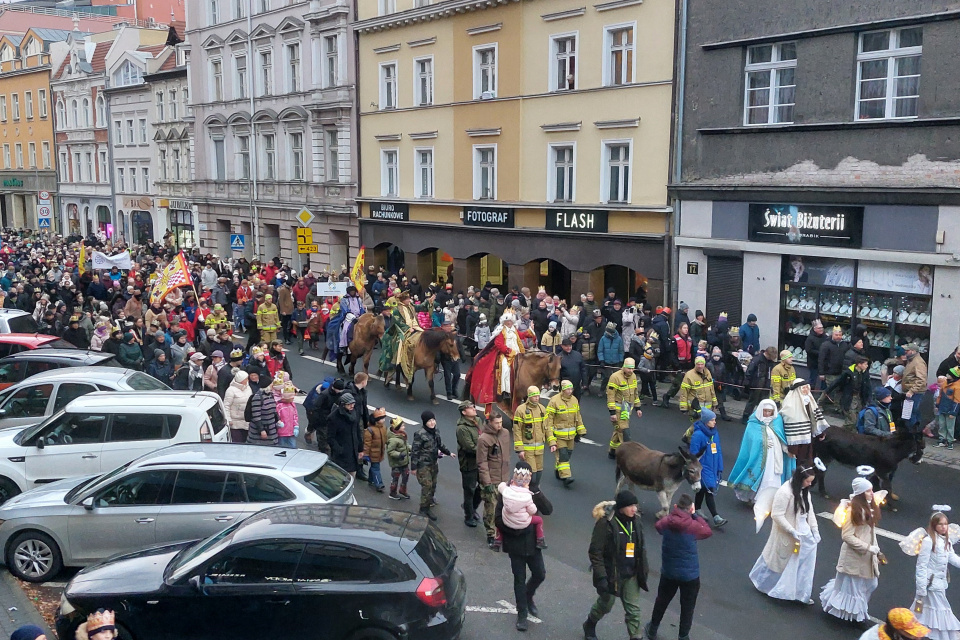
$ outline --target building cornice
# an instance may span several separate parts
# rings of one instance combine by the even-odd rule
[[[461,14],[493,8],[503,5],[520,2],[522,0],[450,0],[438,5],[429,5],[409,10],[376,17],[354,23],[353,27],[355,31],[362,34],[403,27],[419,23],[442,19]]]
[[[356,196],[356,202],[373,203],[379,202],[388,203],[398,203],[436,205],[459,207],[504,207],[522,209],[552,209],[581,211],[585,209],[601,209],[610,211],[644,213],[672,213],[674,209],[670,206],[656,205],[626,205],[622,203],[574,203],[495,200],[455,200],[390,197]]]

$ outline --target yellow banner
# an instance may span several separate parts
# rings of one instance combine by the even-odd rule
[[[352,270],[350,275],[351,280],[360,292],[365,288],[365,276],[364,272],[365,268],[365,247],[361,246]]]

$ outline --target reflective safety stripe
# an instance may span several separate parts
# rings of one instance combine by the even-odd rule
[[[618,448],[619,447],[621,443],[617,442],[615,442],[611,440],[609,443],[609,446],[614,449]]]
[[[524,443],[521,441],[515,441],[514,444],[515,448],[519,448],[518,449],[522,447]]]
[[[572,427],[565,429],[554,429],[553,433],[556,438],[560,438],[569,439],[575,437],[577,429]]]
[[[556,470],[559,471],[570,470],[570,464],[571,463],[568,462],[564,463],[560,463],[556,465]]]

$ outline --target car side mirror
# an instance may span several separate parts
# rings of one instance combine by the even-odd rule
[[[188,582],[198,593],[202,592],[201,579],[199,575],[194,575],[189,578]]]
[[[93,496],[89,496],[83,500],[80,504],[87,510],[92,511],[94,508],[94,500]]]
[[[38,439],[36,443],[36,447],[39,449],[44,449],[45,445],[45,442],[43,437],[38,438]]]

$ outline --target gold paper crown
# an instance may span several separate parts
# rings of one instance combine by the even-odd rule
[[[291,383],[287,383],[283,388],[283,393],[286,394],[295,394],[297,390],[297,388]]]
[[[538,292],[544,292],[545,294],[545,286],[542,286],[542,285],[538,287]]]
[[[276,375],[274,377],[274,384],[281,385],[283,384],[284,380],[283,372],[282,371],[278,371]]]
[[[230,355],[231,359],[243,358],[243,352],[240,348],[236,348],[230,352]]]
[[[731,327],[729,330],[729,335],[732,336],[739,336],[739,327]]]
[[[104,627],[115,627],[115,615],[113,611],[105,610],[99,610],[88,615],[87,622],[87,631],[89,635],[93,635],[100,629]]]
[[[841,326],[837,325],[835,325],[832,329],[833,332],[841,332],[842,334],[842,330]]]
[[[727,312],[723,311],[725,312],[721,312],[719,315],[720,318],[727,318],[728,316]]]

